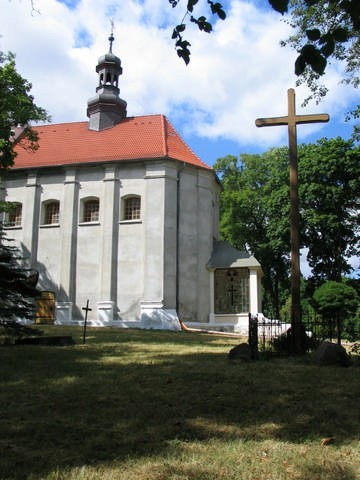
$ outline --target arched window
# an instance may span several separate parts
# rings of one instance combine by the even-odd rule
[[[141,196],[132,195],[128,196],[123,199],[123,204],[122,213],[123,211],[122,219],[125,220],[137,220],[141,218]]]
[[[6,215],[5,218],[5,226],[8,227],[17,227],[21,226],[22,220],[22,204],[18,202],[14,202],[12,207]]]
[[[50,200],[43,203],[42,214],[42,225],[44,225],[59,224],[59,222],[60,202],[56,200]]]
[[[99,220],[99,199],[96,197],[89,197],[82,200],[82,203],[80,211],[81,218],[81,222],[87,223],[94,222],[98,222]]]

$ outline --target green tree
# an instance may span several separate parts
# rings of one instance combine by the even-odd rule
[[[263,282],[264,292],[264,301],[263,310],[267,315],[279,317],[281,291],[288,289],[289,251],[289,221],[288,182],[284,179],[287,174],[287,149],[273,149],[262,155],[241,155],[239,163],[235,156],[228,156],[218,160],[214,165],[214,169],[221,178],[223,189],[220,198],[221,220],[221,236],[238,248],[250,251],[261,263],[264,274]]]
[[[45,121],[49,119],[45,110],[35,105],[33,96],[29,92],[31,91],[32,85],[17,72],[15,62],[15,57],[13,53],[5,54],[0,51],[0,153],[0,171],[6,169],[12,165],[16,154],[14,150],[14,142],[18,141],[24,148],[37,149],[37,135],[28,124],[32,121]],[[21,135],[16,139],[20,129]]]
[[[342,70],[343,83],[352,85],[356,89],[360,84],[359,72],[360,68],[360,2],[356,0],[337,1],[333,0],[291,0],[289,10],[290,18],[289,22],[294,32],[287,40],[280,42],[283,46],[288,45],[299,53],[295,65],[295,72],[298,77],[297,85],[306,84],[311,92],[305,102],[305,106],[312,98],[318,103],[326,94],[328,90],[320,80],[328,63],[336,62]],[[360,106],[358,105],[353,111],[348,113],[348,117],[360,118]],[[357,125],[354,132],[356,139],[360,133]]]
[[[322,315],[324,319],[331,321],[335,321],[337,325],[337,339],[339,345],[341,342],[341,319],[351,315],[355,315],[359,305],[359,300],[355,289],[343,283],[332,281],[328,281],[316,289],[313,296],[314,308]]]
[[[222,237],[240,249],[245,248],[255,255],[263,269],[264,304],[263,311],[269,315],[274,314],[278,319],[281,308],[287,299],[289,282],[289,253],[290,249],[289,218],[289,180],[288,149],[284,147],[271,149],[261,155],[241,155],[239,160],[232,155],[220,159],[215,163],[214,168],[221,180],[223,188],[220,198],[221,218],[220,224]],[[359,249],[359,157],[359,147],[354,147],[353,142],[340,139],[333,140],[323,139],[314,144],[299,146],[299,169],[300,183],[299,190],[301,213],[301,246],[309,248],[308,259],[313,271],[313,283],[315,287],[327,280],[340,280],[343,275],[351,272],[349,257],[358,253]]]
[[[13,163],[16,154],[14,150],[15,141],[19,143],[25,148],[37,149],[37,136],[28,124],[32,121],[48,120],[45,110],[36,106],[33,98],[29,93],[32,85],[16,71],[15,58],[12,52],[6,55],[0,52],[0,173],[6,171]],[[4,233],[0,222],[0,319],[32,318],[34,306],[32,298],[38,294],[35,287],[36,281],[36,274],[28,270],[24,265],[18,249],[14,246]],[[10,209],[11,205],[0,201],[0,214]],[[14,132],[20,128],[21,134],[17,139]]]
[[[359,173],[360,169],[360,148],[355,146],[352,140],[344,140],[339,137],[335,139],[321,139],[316,144],[300,145],[299,150],[299,189],[300,205],[303,227],[302,242],[308,249],[308,261],[311,268],[314,281],[318,284],[326,280],[341,281],[342,276],[353,271],[348,261],[351,256],[359,254],[359,217],[360,201],[359,197],[360,185]]]
[[[40,294],[36,288],[37,277],[37,273],[25,267],[23,259],[20,254],[19,249],[12,244],[12,240],[8,239],[0,227],[0,321],[16,320],[17,318],[26,319],[33,319],[34,315],[34,303],[33,298]]]

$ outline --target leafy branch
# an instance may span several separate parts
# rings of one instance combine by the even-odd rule
[[[175,46],[178,56],[183,59],[186,65],[188,65],[190,61],[190,48],[191,44],[186,40],[184,39],[182,35],[186,28],[186,18],[189,17],[191,23],[195,23],[198,27],[200,31],[207,33],[212,33],[213,28],[211,23],[206,16],[202,15],[196,18],[193,14],[194,8],[198,1],[199,0],[188,0],[185,14],[181,22],[174,29],[172,35],[172,39],[175,40]],[[206,0],[209,6],[212,14],[223,20],[226,18],[226,14],[221,4],[217,2],[216,3],[211,0]],[[179,0],[169,0],[170,5],[174,8],[179,4]]]

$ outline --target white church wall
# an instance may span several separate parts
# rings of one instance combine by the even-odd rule
[[[145,183],[145,208],[144,229],[146,233],[144,240],[144,302],[163,302],[164,298],[163,282],[164,260],[164,181],[165,175],[163,162],[151,163],[146,166]]]
[[[198,272],[197,258],[198,240],[198,218],[197,177],[196,170],[192,169],[187,169],[181,172],[180,181],[180,203],[181,207],[180,214],[180,230],[179,234],[180,250],[179,273],[180,277],[179,294],[179,316],[182,321],[194,321],[197,317]]]
[[[40,289],[53,291],[57,298],[59,289],[59,272],[60,244],[59,240],[60,234],[60,227],[58,226],[40,227],[38,245],[38,269],[40,273],[38,285]]]
[[[76,301],[77,309],[73,308],[73,318],[83,318],[83,313],[80,309],[85,306],[88,299],[89,299],[92,310],[89,314],[89,319],[96,319],[97,315],[96,306],[98,302],[102,300],[100,293],[100,284],[102,240],[101,235],[102,231],[101,224],[101,217],[104,206],[103,188],[104,171],[103,167],[87,167],[78,169],[79,195],[79,204],[88,197],[99,198],[99,221],[91,223],[83,223],[80,217],[80,209],[78,209],[78,213],[76,221],[77,231],[76,258]]]
[[[144,274],[143,272],[144,268],[143,247],[144,227],[142,222],[132,223],[121,223],[119,230],[119,242],[118,275],[118,305],[120,318],[126,320],[134,320],[139,319],[140,313],[140,300],[142,299],[144,286],[143,281]]]
[[[17,173],[8,185],[7,199],[24,203],[24,215],[22,228],[13,230],[13,237],[31,254],[34,267],[40,269],[42,289],[55,291],[58,303],[57,310],[62,319],[80,320],[83,316],[81,309],[89,298],[91,309],[88,319],[97,323],[100,317],[105,323],[109,320],[130,325],[134,321],[141,325],[153,318],[152,326],[165,319],[173,325],[177,317],[176,307],[178,302],[180,318],[185,321],[204,322],[208,320],[210,300],[209,273],[205,267],[211,254],[213,238],[218,236],[217,206],[216,201],[218,188],[213,173],[173,161],[152,161],[148,162],[75,166],[48,170],[40,174],[34,171]],[[130,194],[141,197],[141,218],[131,221],[123,220],[122,200]],[[60,201],[59,225],[42,225],[42,204],[50,200]],[[83,222],[82,211],[83,200],[98,197],[100,206],[99,222]],[[179,256],[177,265],[177,242],[179,240]],[[179,225],[176,224],[179,207]]]
[[[168,309],[176,309],[177,305],[177,271],[178,267],[177,262],[178,260],[177,256],[178,244],[177,236],[178,210],[178,170],[176,164],[167,164],[164,190],[164,251],[164,307]]]
[[[77,249],[76,276],[76,304],[80,308],[86,305],[86,301],[89,300],[93,309],[88,318],[96,318],[95,305],[101,300],[99,292],[100,261],[101,259],[101,245],[100,224],[93,224],[85,225],[78,226]],[[77,312],[72,312],[77,318],[82,315],[81,309]]]
[[[206,322],[209,318],[210,292],[210,277],[209,272],[205,267],[211,255],[213,246],[213,237],[218,238],[217,221],[215,213],[214,215],[215,205],[214,197],[217,187],[214,192],[214,177],[206,172],[198,171],[198,210],[197,214],[198,220],[198,248],[197,252],[198,260],[198,283],[197,306],[198,316],[197,320],[200,322]]]
[[[140,301],[143,295],[144,283],[143,284],[144,244],[144,220],[146,212],[146,208],[144,196],[144,166],[140,164],[136,166],[121,166],[119,169],[119,175],[120,187],[119,196],[117,200],[120,214],[119,219],[119,230],[118,251],[117,274],[118,283],[117,288],[117,303],[119,311],[118,313],[121,320],[138,320],[140,316]],[[140,219],[132,220],[124,220],[124,213],[123,209],[124,199],[132,195],[139,196],[141,202]]]
[[[206,264],[211,255],[213,236],[217,236],[216,227],[213,209],[212,192],[218,188],[214,184],[214,177],[212,173],[188,168],[181,174],[180,188],[181,218],[180,227],[180,296],[181,300],[179,309],[181,319],[186,322],[196,321],[201,322],[208,322],[210,300],[209,273],[206,269]]]
[[[61,172],[54,174],[49,172],[45,172],[37,177],[40,193],[38,204],[39,210],[38,228],[36,232],[33,232],[33,236],[37,237],[37,251],[30,247],[34,256],[37,261],[37,267],[40,273],[38,286],[42,289],[53,291],[57,298],[59,291],[59,280],[60,266],[59,262],[61,245],[60,241],[61,235],[61,224],[64,217],[67,213],[63,208],[63,190],[64,176]],[[59,218],[58,223],[49,224],[45,224],[45,203],[53,200],[59,202]]]

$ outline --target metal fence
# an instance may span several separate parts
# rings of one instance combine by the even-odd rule
[[[249,314],[249,335],[248,342],[252,350],[254,358],[262,354],[266,356],[281,355],[289,355],[291,352],[291,324],[279,320],[269,319],[262,316],[253,315]],[[305,351],[312,351],[324,340],[332,340],[337,338],[337,330],[335,322],[307,318],[302,320],[302,340]]]

